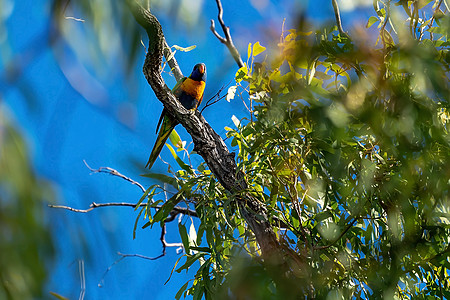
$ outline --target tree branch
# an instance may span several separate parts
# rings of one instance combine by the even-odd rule
[[[115,261],[107,268],[102,277],[98,285],[100,287],[102,287],[102,283],[104,279],[107,274],[113,267],[115,265],[125,258],[128,257],[136,257],[148,260],[156,260],[165,256],[166,254],[166,248],[169,247],[174,247],[183,248],[183,244],[181,243],[167,243],[165,239],[166,229],[166,225],[164,224],[161,229],[161,233],[160,240],[162,244],[163,249],[161,254],[155,257],[151,257],[138,254],[124,254],[120,252],[116,253],[121,256],[120,258]],[[177,250],[177,254],[178,254],[182,251]]]
[[[338,29],[338,30],[341,35],[348,36],[346,32],[344,32],[342,25],[339,9],[338,5],[337,0],[332,0],[332,3],[334,11],[336,22]]]
[[[77,209],[69,206],[59,205],[48,205],[48,207],[52,208],[65,209],[73,212],[82,213],[87,213],[97,208],[106,207],[130,207],[134,208],[139,207],[146,207],[148,203],[142,203],[137,206],[136,204],[123,202],[101,203],[92,202],[88,209]],[[173,220],[175,216],[181,213],[187,215],[194,217],[198,217],[197,212],[192,209],[183,207],[175,206],[170,214],[169,221]],[[162,204],[154,207],[156,209],[160,209],[162,206]]]
[[[162,59],[164,35],[161,26],[156,17],[136,3],[128,2],[136,21],[145,28],[149,37],[149,50],[146,56],[143,69],[144,74],[155,95],[164,105],[169,114],[175,117],[191,136],[195,145],[194,149],[204,160],[221,185],[230,192],[238,203],[242,215],[255,235],[257,241],[261,249],[264,259],[274,266],[284,264],[287,260],[286,256],[290,257],[289,261],[297,261],[298,255],[291,249],[280,244],[269,222],[265,207],[247,191],[248,187],[242,172],[237,171],[237,166],[234,159],[234,154],[230,153],[221,137],[215,132],[198,111],[193,113],[185,109],[166,86],[159,71]]]
[[[116,170],[109,167],[101,167],[97,169],[94,169],[89,166],[85,160],[83,160],[83,161],[88,169],[92,171],[92,173],[106,173],[111,175],[116,176],[125,180],[132,183],[133,185],[137,185],[142,191],[144,194],[146,190],[139,182],[135,181],[128,177],[120,173]]]
[[[240,68],[244,67],[244,64],[238,51],[234,44],[230,34],[230,30],[228,26],[226,26],[223,20],[223,10],[222,5],[220,0],[216,0],[216,2],[218,9],[218,20],[221,26],[225,36],[225,38],[221,37],[219,33],[217,32],[215,28],[215,22],[211,18],[211,22],[210,29],[212,32],[220,42],[226,45],[230,52],[232,56]]]
[[[174,55],[173,54],[166,40],[164,38],[164,56],[177,82],[183,78],[183,75]]]

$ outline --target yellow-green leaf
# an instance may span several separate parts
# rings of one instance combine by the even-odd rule
[[[253,47],[253,56],[257,56],[258,55],[266,50],[266,47],[261,46],[259,42],[259,41],[255,43]]]
[[[67,300],[69,299],[61,295],[54,292],[52,292],[50,291],[49,293],[56,298],[60,300]]]
[[[244,66],[239,69],[236,73],[235,78],[236,82],[238,83],[244,79],[245,77],[246,75],[247,77],[248,70],[245,64],[244,65]]]
[[[170,133],[169,138],[173,146],[177,148],[183,148],[183,144],[181,139],[176,130],[172,130],[171,135]]]
[[[170,145],[166,143],[166,145],[169,149],[174,158],[180,167],[184,170],[190,172],[192,172],[192,170],[189,165],[188,165],[182,161],[180,157],[178,156],[174,150]]]
[[[369,28],[380,19],[376,18],[378,17],[372,16],[368,19],[367,25],[366,23],[366,28]]]

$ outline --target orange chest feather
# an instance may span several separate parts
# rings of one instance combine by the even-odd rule
[[[206,83],[203,81],[196,81],[189,78],[188,78],[182,83],[181,88],[182,91],[200,101],[202,99]]]

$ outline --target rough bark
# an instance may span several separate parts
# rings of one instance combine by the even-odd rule
[[[161,26],[156,17],[133,1],[129,1],[130,7],[136,20],[147,32],[149,39],[149,48],[144,62],[143,73],[158,99],[162,102],[167,111],[176,118],[192,137],[194,144],[194,149],[205,161],[210,169],[222,186],[232,194],[238,202],[242,216],[246,221],[254,234],[260,247],[265,261],[270,261],[272,265],[285,265],[287,255],[290,261],[298,261],[298,255],[290,249],[280,244],[269,222],[264,206],[248,193],[248,187],[243,173],[237,171],[237,166],[234,157],[234,153],[230,153],[221,137],[215,132],[198,111],[193,113],[185,109],[176,99],[164,82],[160,72],[164,47],[164,36]]]

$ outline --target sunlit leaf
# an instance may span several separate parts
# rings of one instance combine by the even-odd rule
[[[196,48],[196,45],[194,45],[187,47],[183,47],[176,45],[171,46],[178,50],[185,52],[188,52]]]
[[[366,23],[366,28],[370,28],[372,25],[378,21],[380,20],[377,17],[373,16],[371,16],[368,20],[367,25]]]
[[[175,146],[177,148],[182,149],[183,147],[183,143],[180,137],[176,131],[177,130],[173,129],[169,136],[169,139],[173,146]]]
[[[189,243],[189,239],[186,228],[183,223],[178,223],[178,225],[180,236],[182,240],[184,248],[186,253],[188,253],[190,252],[189,248],[190,244]]]
[[[259,41],[257,42],[253,45],[253,56],[257,56],[258,55],[266,50],[266,48],[260,45]]]
[[[247,67],[245,65],[239,69],[236,73],[235,77],[236,83],[238,83],[242,81],[247,75],[248,71]]]
[[[229,103],[230,101],[230,100],[234,99],[236,91],[237,91],[237,86],[230,86],[228,89],[226,99]]]

